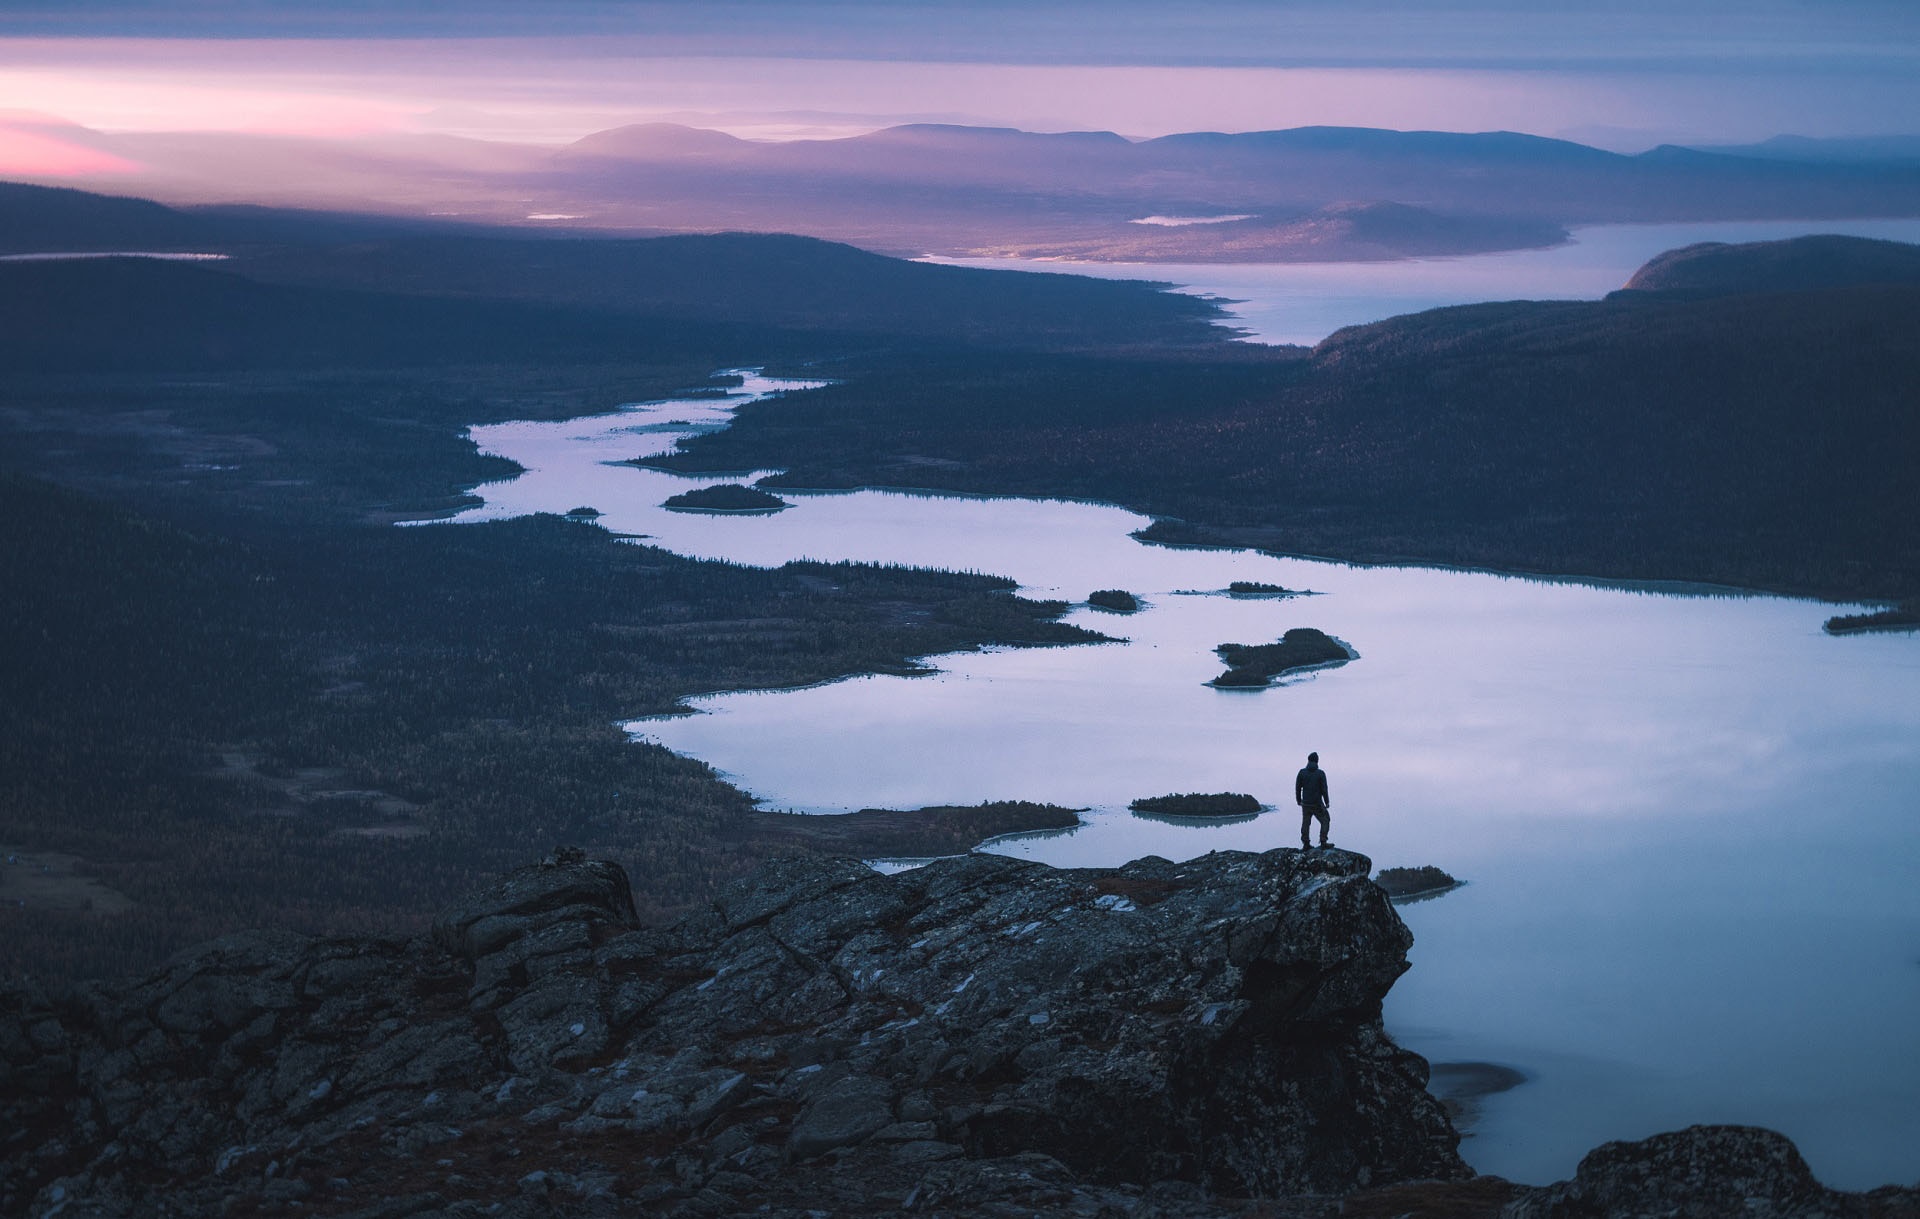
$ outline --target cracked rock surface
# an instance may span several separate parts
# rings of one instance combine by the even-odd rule
[[[1165,1216],[1411,1214],[1582,1216],[1659,1203],[1661,1181],[1781,1200],[1773,1215],[1911,1212],[1793,1209],[1907,1195],[1830,1195],[1779,1155],[1615,1145],[1576,1181],[1537,1191],[1469,1174],[1419,1057],[1396,1047],[1380,1026],[1381,999],[1406,966],[1411,938],[1359,855],[1335,850],[1213,854],[1181,865],[1150,858],[1114,870],[1067,870],[976,854],[885,877],[852,860],[793,859],[769,864],[699,915],[667,928],[639,928],[624,872],[566,849],[485,889],[414,941],[241,935],[196,948],[131,988],[90,985],[52,996],[23,981],[0,986],[0,1214],[95,1216],[305,1214],[361,1216],[871,1214]]]

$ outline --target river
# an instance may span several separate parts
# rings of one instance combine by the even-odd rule
[[[854,492],[785,495],[795,506],[773,515],[692,515],[659,507],[671,493],[721,482],[608,463],[665,452],[682,437],[725,425],[735,405],[754,396],[806,388],[750,374],[734,397],[637,404],[591,418],[474,427],[475,443],[526,468],[520,476],[476,488],[483,501],[456,522],[596,507],[600,526],[688,555],[772,566],[796,558],[900,563],[1012,575],[1025,595],[1079,602],[1068,619],[1124,639],[1123,643],[941,655],[930,677],[865,677],[792,691],[740,693],[693,699],[698,714],[634,721],[630,733],[708,762],[771,808],[821,812],[1024,798],[1088,809],[1077,831],[994,842],[988,849],[1063,865],[1113,865],[1149,852],[1178,859],[1218,848],[1259,850],[1299,841],[1287,785],[1309,749],[1331,774],[1334,840],[1387,866],[1436,863],[1469,884],[1401,911],[1418,939],[1385,1013],[1395,1037],[1436,1062],[1493,1062],[1524,1072],[1526,1083],[1489,1098],[1461,1151],[1477,1169],[1536,1184],[1565,1177],[1596,1143],[1704,1122],[1756,1123],[1788,1133],[1827,1183],[1854,1189],[1920,1178],[1920,832],[1920,633],[1826,636],[1829,604],[1710,590],[1632,587],[1145,545],[1128,536],[1148,519],[1113,506],[1067,501]],[[1261,692],[1214,690],[1217,643],[1268,643],[1292,626],[1317,626],[1351,645],[1359,659]],[[1128,814],[1130,798],[1189,790],[1252,792],[1278,809],[1226,825],[1183,823]],[[1083,605],[1089,591],[1118,587],[1141,595],[1145,609],[1122,617]],[[1312,592],[1282,599],[1226,596],[1234,579]]]

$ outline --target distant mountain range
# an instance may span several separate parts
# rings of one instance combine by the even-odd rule
[[[1757,145],[1712,150],[1664,146],[1634,156],[1513,132],[1459,133],[1320,127],[1248,133],[1187,133],[1137,141],[1109,132],[1036,133],[1000,128],[910,124],[843,139],[765,142],[671,124],[640,124],[599,132],[561,148],[422,136],[321,140],[211,133],[110,135],[56,121],[0,120],[73,151],[83,171],[62,181],[193,205],[232,200],[528,226],[657,233],[741,230],[803,233],[897,254],[984,255],[1135,261],[1324,261],[1460,254],[1556,244],[1571,226],[1602,223],[1920,215],[1920,138],[1831,141],[1783,137]]]

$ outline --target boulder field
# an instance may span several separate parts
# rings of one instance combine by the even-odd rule
[[[41,1216],[350,1215],[366,1219],[549,1215],[1333,1216],[1920,1215],[1920,1191],[1842,1194],[1820,1187],[1787,1140],[1768,1131],[1709,1126],[1596,1150],[1571,1181],[1536,1189],[1471,1174],[1427,1082],[1427,1062],[1390,1041],[1379,1014],[1413,939],[1360,855],[1337,850],[1215,853],[1180,865],[1150,857],[1113,870],[1067,870],[990,855],[966,855],[888,877],[851,860],[795,858],[769,864],[695,916],[666,928],[639,927],[624,870],[564,849],[476,894],[417,941],[237,935],[192,950],[134,986],[89,984],[52,996],[23,980],[0,985],[0,1214]]]

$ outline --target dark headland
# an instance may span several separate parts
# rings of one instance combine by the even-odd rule
[[[1845,634],[1866,631],[1920,629],[1920,599],[1887,609],[1858,614],[1832,616],[1825,622],[1825,631],[1834,634]]]

